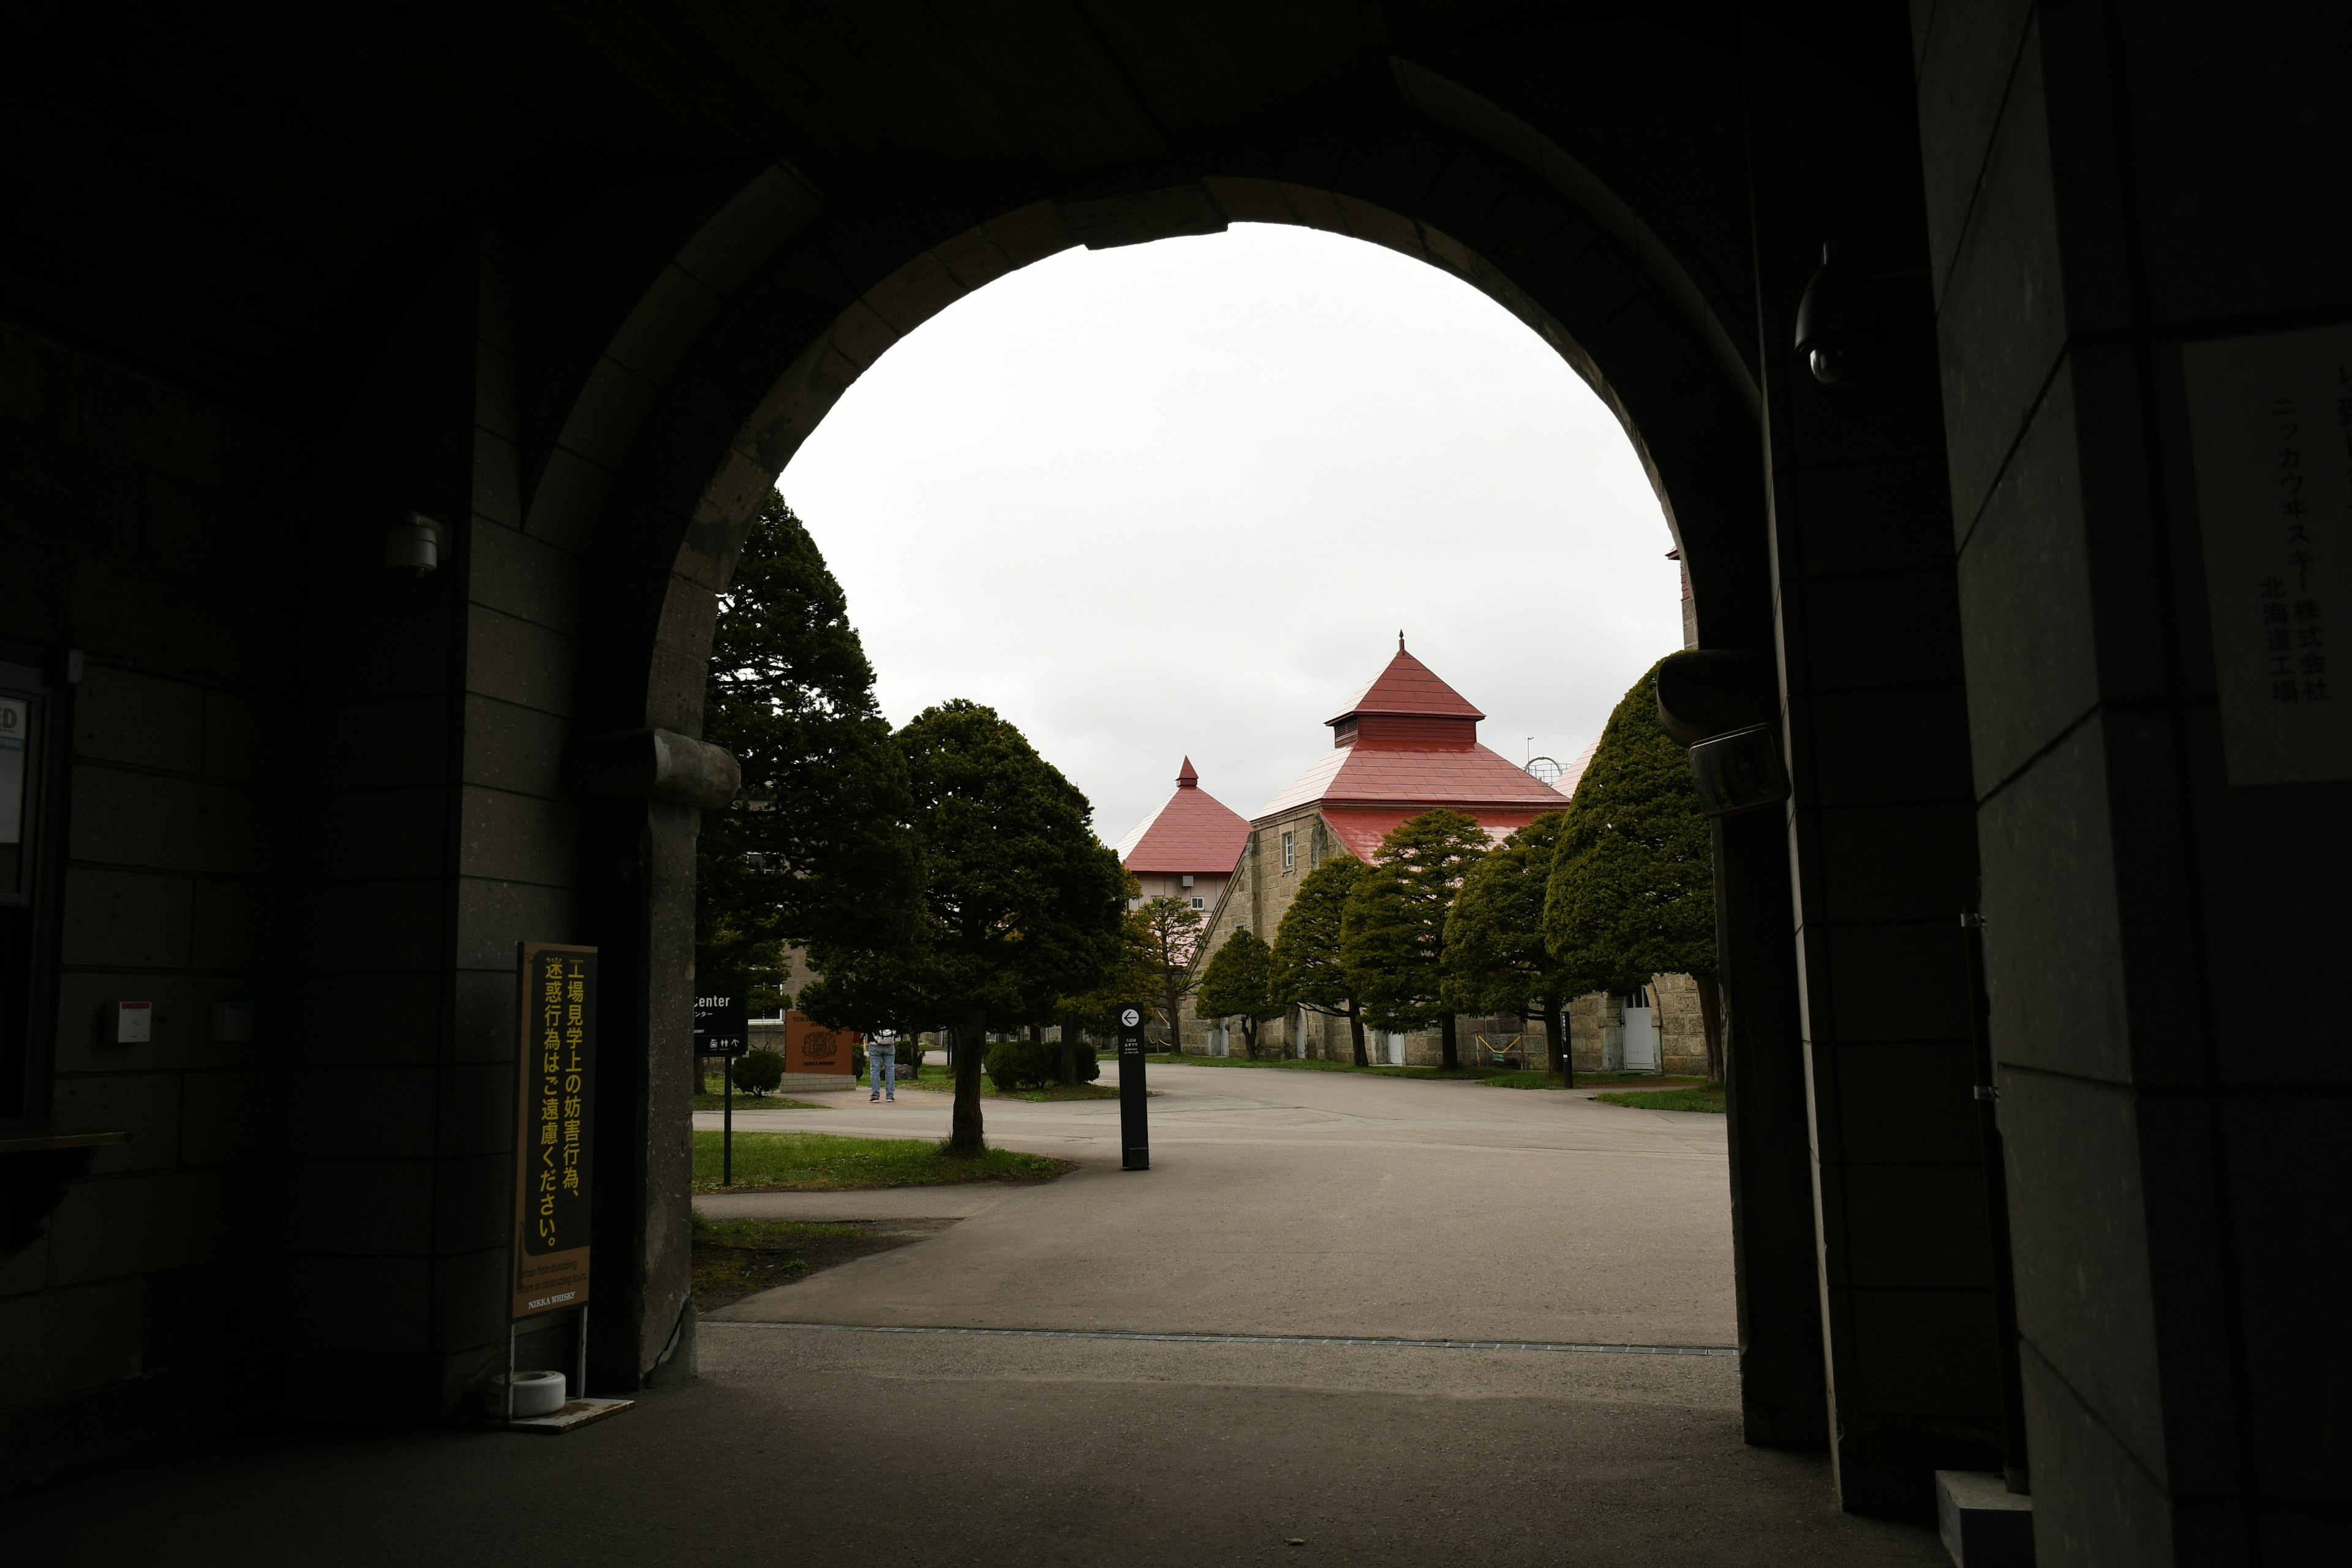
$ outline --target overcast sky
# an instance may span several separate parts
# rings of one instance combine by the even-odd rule
[[[1486,714],[1480,739],[1517,763],[1534,749],[1566,762],[1592,740],[1616,700],[1652,662],[1680,646],[1679,581],[1662,513],[1623,432],[1596,395],[1533,332],[1476,290],[1435,268],[1370,244],[1300,228],[1247,225],[1216,236],[1054,256],[983,289],[909,334],[849,389],[779,479],[843,584],[894,724],[954,696],[994,706],[1092,798],[1097,832],[1115,842],[1165,797],[1187,752],[1214,795],[1248,817],[1330,747],[1325,720],[1391,657],[1401,627],[1412,651]]]

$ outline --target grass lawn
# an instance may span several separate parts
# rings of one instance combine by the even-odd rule
[[[810,1100],[796,1100],[778,1093],[768,1093],[756,1100],[747,1089],[736,1089],[736,1110],[834,1110],[830,1105],[815,1105]],[[703,1091],[694,1098],[694,1110],[727,1110],[727,1096],[719,1091],[725,1088],[712,1076],[703,1080]]]
[[[1721,1113],[1726,1111],[1725,1086],[1701,1082],[1693,1086],[1647,1091],[1603,1093],[1593,1097],[1599,1101],[1638,1109]]]
[[[956,1223],[951,1220],[854,1221],[844,1223],[817,1223],[753,1219],[712,1220],[698,1210],[693,1215],[691,1246],[691,1291],[698,1310],[709,1311],[754,1293],[799,1281],[812,1273],[918,1242]]]
[[[712,1222],[698,1212],[693,1215],[691,1289],[698,1308],[705,1310],[806,1275],[813,1268],[810,1253],[838,1249],[845,1243],[865,1240],[865,1231],[857,1226],[749,1220]]]
[[[1033,1181],[1051,1179],[1074,1167],[1071,1162],[1003,1149],[987,1149],[978,1158],[966,1159],[946,1152],[942,1145],[920,1139],[857,1138],[814,1132],[738,1131],[733,1139],[733,1185],[720,1186],[721,1133],[716,1130],[698,1130],[694,1135],[693,1191],[839,1191],[1001,1180]]]

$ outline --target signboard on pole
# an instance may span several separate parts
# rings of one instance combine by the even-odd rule
[[[833,1075],[850,1075],[854,1065],[853,1049],[863,1041],[856,1031],[831,1029],[820,1025],[795,1010],[785,1013],[785,1072]]]
[[[598,995],[597,949],[526,942],[520,945],[516,1138],[517,1155],[510,1317],[514,1321],[587,1306],[590,1285],[590,1236],[593,1210],[593,1132],[596,1089],[595,1023]]]
[[[1121,1004],[1117,1010],[1122,1160],[1123,1171],[1149,1170],[1150,1161],[1147,1111],[1145,1007],[1135,1004]]]
[[[748,998],[740,993],[697,996],[695,1003],[694,1050],[697,1057],[738,1057],[750,1050],[748,1029]]]

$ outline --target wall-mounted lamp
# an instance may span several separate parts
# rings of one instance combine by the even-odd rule
[[[1726,816],[1774,805],[1788,798],[1790,787],[1781,759],[1777,727],[1760,724],[1707,739],[1687,749],[1702,814],[1712,816]]]
[[[1776,660],[1762,650],[1691,649],[1668,656],[1657,669],[1656,699],[1659,721],[1672,738],[1687,748],[1696,792],[1704,815],[1720,816],[1765,807],[1789,798],[1790,785],[1780,741],[1780,694]]]
[[[1867,279],[1849,262],[1840,259],[1840,246],[1831,243],[1823,245],[1822,264],[1808,283],[1800,302],[1796,319],[1796,348],[1806,356],[1811,374],[1823,386],[1840,390],[1861,384],[1868,378],[1881,356],[1881,327],[1877,302]]]
[[[405,519],[388,527],[384,534],[383,565],[418,578],[437,569],[441,552],[441,526],[434,520],[421,513],[409,513]]]

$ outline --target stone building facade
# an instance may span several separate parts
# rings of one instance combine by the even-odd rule
[[[1496,842],[1546,812],[1564,809],[1595,748],[1587,747],[1555,783],[1547,785],[1475,741],[1481,714],[1404,649],[1402,637],[1394,658],[1328,725],[1334,731],[1334,750],[1248,823],[1239,856],[1198,947],[1202,963],[1237,930],[1247,928],[1272,943],[1306,876],[1338,853],[1370,861],[1386,834],[1412,816],[1444,805],[1475,817]],[[1660,1073],[1703,1075],[1706,1069],[1705,1034],[1696,983],[1687,975],[1655,975],[1649,988]],[[1623,1066],[1624,999],[1596,993],[1577,999],[1569,1011],[1570,1047],[1579,1072],[1614,1069]],[[1260,1050],[1314,1059],[1350,1060],[1353,1037],[1346,1018],[1298,1007],[1260,1026]],[[1531,1067],[1549,1067],[1556,1059],[1540,1021],[1464,1016],[1456,1019],[1457,1060],[1471,1065],[1513,1044]],[[1442,1032],[1433,1027],[1400,1033],[1367,1030],[1367,1053],[1374,1062],[1433,1066],[1443,1063]],[[1181,1023],[1181,1049],[1196,1054],[1228,1054],[1242,1049],[1240,1030],[1200,1015],[1188,996]]]
[[[1370,860],[1385,835],[1413,816],[1440,806],[1475,817],[1493,841],[1567,804],[1567,796],[1477,742],[1475,727],[1485,716],[1405,649],[1402,636],[1394,657],[1326,725],[1333,731],[1332,749],[1250,820],[1238,862],[1199,946],[1203,961],[1241,928],[1272,942],[1306,876],[1337,854]],[[1344,1060],[1353,1052],[1346,1019],[1297,1010],[1262,1026],[1260,1046],[1293,1055]],[[1214,1053],[1238,1049],[1238,1033],[1196,1015],[1189,1003],[1181,1027],[1184,1050]],[[1433,1030],[1380,1039],[1380,1047],[1409,1064],[1441,1059],[1440,1036]],[[1462,1058],[1468,1061],[1476,1047],[1467,1022],[1456,1030]],[[1505,1033],[1499,1023],[1482,1032]]]

